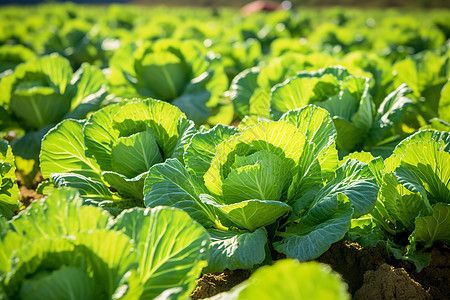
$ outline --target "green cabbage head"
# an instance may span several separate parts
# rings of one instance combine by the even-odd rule
[[[207,261],[209,236],[204,228],[192,220],[185,212],[171,208],[160,208],[148,209],[136,208],[125,211],[116,218],[97,207],[83,205],[83,200],[74,189],[57,189],[48,198],[33,202],[28,208],[10,222],[0,217],[0,298],[5,299],[83,299],[89,300],[102,299],[153,299],[164,292],[176,299],[186,298],[195,286],[195,281]]]
[[[140,44],[132,44],[123,46],[111,59],[111,71],[110,80],[113,92],[119,97],[150,97],[169,102],[177,107],[186,114],[188,118],[199,124],[205,123],[211,113],[211,109],[218,105],[221,96],[228,86],[228,79],[218,58],[213,54],[206,51],[201,43],[192,40],[182,41],[163,39],[155,42],[144,42]]]
[[[418,271],[430,264],[430,253],[429,248],[437,241],[450,245],[450,133],[431,130],[424,130],[416,133],[401,142],[395,149],[393,154],[383,162],[379,163],[377,169],[379,181],[380,191],[375,209],[371,213],[371,217],[364,222],[357,223],[352,230],[352,234],[358,242],[367,247],[374,246],[378,243],[385,245],[396,258],[408,260],[414,263]]]
[[[240,129],[219,125],[209,131],[197,133],[187,147],[183,157],[186,167],[178,159],[169,159],[162,163],[154,165],[150,170],[144,185],[144,202],[147,207],[163,205],[181,208],[209,230],[212,238],[211,255],[207,271],[220,271],[224,269],[250,268],[272,258],[265,249],[270,244],[276,251],[304,261],[316,258],[328,249],[332,243],[342,238],[350,226],[351,219],[367,213],[374,207],[378,190],[374,177],[368,166],[355,160],[349,160],[339,167],[335,141],[336,133],[331,117],[325,109],[310,105],[301,109],[288,112],[277,122],[261,122],[252,127]]]
[[[104,98],[105,92],[105,79],[100,69],[84,63],[74,74],[68,60],[56,54],[46,56],[33,58],[17,66],[13,73],[2,78],[0,82],[0,132],[15,131],[19,139],[13,142],[12,146],[18,168],[27,183],[32,180],[38,169],[38,158],[41,139],[46,132],[57,123],[66,118],[80,119],[85,118],[88,113],[99,108]]]
[[[118,213],[125,208],[143,205],[143,184],[149,169],[155,164],[163,162],[170,158],[182,158],[183,150],[196,130],[192,121],[188,120],[180,110],[168,103],[151,99],[127,101],[123,104],[110,105],[92,114],[88,119],[83,121],[71,120],[63,121],[51,130],[43,139],[40,157],[42,174],[46,178],[50,178],[56,186],[67,186],[79,189],[82,196],[96,204],[117,210],[113,213]]]

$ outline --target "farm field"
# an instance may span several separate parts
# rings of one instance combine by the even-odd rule
[[[450,282],[450,10],[319,8],[302,8],[248,14],[233,8],[189,8],[112,5],[108,6],[84,6],[72,4],[50,4],[34,6],[2,6],[0,17],[0,299],[416,299],[448,299]]]

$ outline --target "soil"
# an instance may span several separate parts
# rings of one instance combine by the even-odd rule
[[[414,265],[408,262],[397,260],[391,256],[382,248],[363,248],[359,244],[346,241],[341,241],[332,245],[329,250],[319,257],[316,261],[330,265],[334,271],[338,272],[348,285],[349,293],[356,299],[373,299],[377,300],[392,299],[449,299],[450,291],[450,248],[443,244],[436,244],[431,251],[431,264],[418,273]],[[231,271],[227,270],[223,273],[205,274],[197,281],[197,287],[191,295],[192,299],[201,299],[209,297],[221,292],[227,291],[250,276],[250,271],[239,270]]]
[[[40,171],[39,171],[34,180],[33,179],[32,187],[27,187],[24,183],[21,177],[19,172],[16,172],[16,180],[19,187],[19,193],[20,199],[19,197],[20,202],[24,204],[26,208],[32,201],[43,198],[44,196],[37,193],[35,189],[39,183],[43,181],[43,178]]]
[[[19,187],[20,195],[20,202],[22,203],[27,207],[32,201],[43,198],[44,196],[37,193],[34,189],[30,189],[24,185]]]
[[[412,264],[402,261],[398,261],[398,265],[403,267],[407,271],[411,278],[420,283],[431,295],[435,299],[450,299],[450,248],[444,244],[436,244],[431,251],[431,262],[429,266],[425,268],[420,272],[417,272],[415,268]]]
[[[354,300],[359,300],[370,299],[377,300],[400,299],[404,300],[411,299],[419,299],[423,300],[432,299],[431,295],[418,283],[410,278],[407,272],[402,268],[395,268],[387,264],[383,264],[375,271],[367,271],[364,275],[364,284],[354,295]]]
[[[380,248],[363,248],[358,244],[345,241],[340,241],[331,245],[330,249],[317,259],[317,261],[330,265],[332,269],[341,275],[348,285],[350,294],[354,294],[363,284],[363,278],[365,273],[369,270],[376,270],[378,266],[386,263],[386,259],[382,249]]]
[[[250,277],[251,273],[249,270],[226,270],[220,273],[215,273],[203,274],[201,278],[196,281],[197,286],[190,296],[193,300],[201,299],[213,296],[219,293],[227,291]]]

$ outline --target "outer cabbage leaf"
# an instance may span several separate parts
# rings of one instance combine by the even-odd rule
[[[338,164],[338,156],[336,148],[335,141],[337,134],[333,121],[327,111],[314,105],[309,105],[302,108],[290,111],[285,114],[279,119],[297,127],[301,132],[305,134],[308,140],[315,145],[313,152],[315,158],[317,157],[320,165],[320,169],[323,178],[329,178],[330,176],[334,176],[334,172]],[[307,169],[306,165],[303,169]]]
[[[0,141],[0,219],[2,216],[8,218],[12,217],[14,211],[18,210],[18,206],[19,190],[15,178],[15,170],[14,157],[12,153],[11,147],[4,141]]]
[[[235,224],[240,228],[246,229],[254,232],[257,229],[271,224],[281,217],[289,212],[292,208],[287,204],[279,201],[261,200],[247,200],[234,203],[233,204],[223,205],[218,204],[210,195],[202,194],[199,199],[204,203],[212,206],[223,212],[225,217]]]
[[[257,80],[259,73],[260,69],[256,67],[249,69],[245,70],[237,75],[233,80],[230,87],[231,93],[230,97],[233,103],[235,110],[242,120],[245,116],[250,114],[250,99],[251,99],[255,89],[258,87]]]
[[[416,242],[421,242],[425,244],[425,247],[430,247],[436,241],[441,241],[449,245],[450,243],[450,233],[448,229],[450,228],[450,204],[442,203],[438,203],[433,207],[433,211],[432,215],[423,217],[419,217],[415,219],[415,229],[412,235]]]
[[[78,269],[73,267],[63,267],[51,273],[51,275],[40,278],[36,280],[27,280],[24,284],[20,292],[20,299],[53,299],[55,300],[63,298],[68,299],[95,299],[94,294],[94,285],[89,276]]]
[[[424,51],[413,57],[408,57],[403,60],[397,62],[392,66],[397,75],[394,82],[397,85],[405,83],[414,91],[414,99],[417,105],[416,106],[422,116],[427,120],[439,116],[439,110],[441,106],[445,108],[445,97],[441,100],[440,96],[444,87],[448,81],[449,71],[448,64],[449,62],[448,55],[442,55],[429,51]],[[440,102],[443,100],[442,105]]]
[[[285,231],[279,231],[277,234],[283,239],[275,244],[275,249],[292,257],[303,261],[314,259],[323,253],[335,242],[341,239],[349,229],[351,224],[351,219],[368,213],[375,205],[379,188],[375,183],[376,181],[368,165],[354,160],[347,160],[340,168],[336,170],[336,177],[326,185],[316,194],[314,198],[308,201],[298,201],[294,207],[295,213],[300,216],[298,223],[287,226]]]
[[[54,237],[58,237],[62,235],[69,235],[86,232],[93,229],[100,229],[105,228],[109,220],[110,215],[104,211],[90,206],[83,206],[83,201],[76,190],[63,188],[54,190],[52,194],[45,199],[32,204],[32,208],[26,210],[33,211],[33,214],[22,213],[13,220],[12,224],[16,232],[21,235],[26,234],[31,239],[40,237],[44,232],[47,236]],[[62,214],[64,218],[57,218],[55,217]],[[47,221],[48,219],[52,219],[51,223]]]
[[[392,157],[400,157],[404,155],[409,144],[411,144],[415,142],[419,142],[428,141],[432,140],[440,144],[439,149],[449,152],[450,150],[450,133],[446,132],[442,132],[434,130],[423,130],[418,132],[417,132],[400,142],[394,150]],[[395,169],[397,165],[393,168]]]
[[[112,127],[114,115],[120,110],[120,104],[115,104],[103,108],[90,116],[87,120],[83,129],[85,145],[89,149],[88,152],[91,157],[95,152],[95,157],[97,162],[103,171],[112,171],[111,153],[114,142],[119,138],[119,131]]]
[[[84,63],[73,75],[70,85],[67,90],[67,94],[71,101],[71,105],[70,112],[66,114],[64,118],[70,118],[81,119],[85,118],[89,112],[99,109],[106,95],[105,78],[101,69],[97,67]]]
[[[195,280],[205,265],[208,258],[209,236],[204,228],[194,221],[184,212],[176,209],[159,207],[152,209],[133,209],[125,211],[114,220],[113,229],[122,231],[134,241],[136,250],[139,257],[139,265],[137,269],[143,286],[142,298],[154,298],[164,291],[171,288],[180,288],[177,298],[187,297],[195,285]]]
[[[142,193],[145,179],[148,173],[148,171],[138,175],[133,178],[128,178],[124,175],[108,171],[104,171],[106,172],[102,172],[102,176],[107,183],[114,187],[117,192],[124,197],[132,199],[140,199],[136,203],[136,205],[141,206],[141,200],[143,197]]]
[[[428,265],[430,260],[430,254],[426,250],[436,240],[442,240],[445,244],[449,242],[447,235],[447,210],[450,188],[450,171],[448,167],[450,159],[450,141],[448,132],[425,130],[418,132],[402,141],[394,150],[392,155],[385,160],[384,167],[377,167],[383,175],[381,182],[381,188],[378,201],[375,208],[371,213],[375,226],[371,226],[384,237],[380,240],[396,258],[410,260],[415,264],[418,271]],[[355,238],[365,246],[365,240]],[[417,247],[420,242],[425,247]]]
[[[95,160],[85,155],[85,148],[86,148],[83,137],[83,129],[84,121],[66,120],[59,124],[43,137],[42,145],[43,144],[40,156],[42,175],[45,179],[54,173],[67,173],[74,172],[98,181],[102,180],[100,175],[101,171],[99,166]]]
[[[231,291],[217,295],[207,299],[216,300],[229,300],[233,299],[240,300],[249,299],[273,300],[292,299],[294,300],[307,299],[317,300],[322,299],[351,299],[347,291],[347,286],[339,275],[333,272],[329,266],[314,262],[300,263],[296,260],[286,259],[278,261],[273,266],[264,266],[258,269],[248,280],[233,288]]]
[[[100,168],[95,159],[86,156],[86,148],[83,136],[83,126],[86,121],[66,120],[59,124],[46,134],[43,139],[40,157],[42,177],[47,178],[52,178],[53,182],[58,186],[69,186],[79,189],[83,196],[94,198],[100,197],[105,199],[112,199],[112,195],[102,177]]]
[[[204,272],[217,272],[226,269],[232,270],[237,269],[248,269],[262,263],[266,257],[266,252],[265,248],[268,241],[267,232],[264,228],[259,228],[253,232],[236,232],[212,229],[208,231],[211,237],[211,245],[210,258]]]
[[[167,206],[177,207],[184,210],[195,220],[207,228],[215,222],[216,218],[213,208],[201,201],[199,196],[207,191],[203,184],[176,159],[169,159],[164,163],[155,165],[151,168],[145,181],[144,190],[144,202],[146,207]]]
[[[390,129],[394,128],[400,124],[402,119],[405,114],[407,108],[412,104],[412,100],[405,96],[413,92],[406,84],[402,84],[394,91],[387,96],[380,105],[378,109],[376,122],[373,125],[368,134],[365,144],[367,148],[377,147],[376,145],[389,136],[388,134]]]
[[[283,237],[281,241],[273,243],[277,251],[285,254],[289,257],[298,259],[304,261],[315,259],[328,250],[331,244],[342,239],[350,227],[353,210],[347,202],[340,205],[336,204],[334,207],[320,215],[313,216],[321,218],[315,222],[311,222],[301,220],[298,224],[292,225],[287,227],[285,232],[277,234]],[[345,199],[345,196],[340,196],[339,200]]]
[[[105,183],[101,181],[97,181],[83,175],[74,173],[54,173],[50,175],[51,182],[46,183],[49,185],[52,184],[56,187],[69,187],[76,188],[80,193],[84,197],[91,199],[91,200],[96,199],[102,201],[106,199],[111,199],[113,196],[111,192],[105,184]],[[43,187],[42,191],[46,194],[51,193],[51,189]]]
[[[19,44],[15,45],[3,44],[0,48],[0,73],[3,73],[9,70],[13,70],[18,65],[34,57],[35,53],[28,48],[24,46]]]
[[[439,108],[438,110],[440,119],[449,121],[450,119],[450,85],[449,80],[444,86],[441,91],[441,94],[439,102]]]
[[[193,91],[188,94],[183,95],[175,99],[171,104],[179,108],[182,112],[187,112],[186,114],[189,119],[193,121],[197,124],[201,124],[205,122],[209,118],[212,113],[207,105],[211,97],[211,92],[204,90],[199,90],[197,91]]]
[[[430,120],[429,124],[426,125],[421,127],[420,130],[424,130],[429,129],[433,130],[450,132],[450,123],[438,118],[434,118]]]
[[[254,92],[251,98],[250,99],[250,111],[249,115],[252,116],[256,116],[267,119],[271,119],[270,112],[269,93],[265,90],[261,88],[257,88]]]
[[[401,181],[404,180],[412,184],[414,181],[408,173],[401,176],[397,173],[401,170],[408,170],[410,174],[415,174],[417,184],[421,184],[424,190],[422,193],[426,191],[429,201],[433,204],[439,202],[450,203],[450,151],[444,151],[435,141],[428,141],[430,142],[412,143],[406,148],[406,154],[401,157],[401,168],[396,170],[397,176],[402,183],[406,187],[414,191]]]
[[[315,85],[318,83],[319,79],[315,78],[303,78],[293,77],[295,78],[288,79],[284,82],[275,86],[272,91],[270,100],[271,104],[271,112],[274,118],[275,119],[279,119],[284,112],[300,108],[306,105],[310,104],[310,100],[316,96],[315,89]],[[331,83],[331,87],[330,88],[332,92],[336,92],[337,87]]]
[[[419,192],[412,192],[399,183],[395,175],[391,173],[385,175],[383,178],[383,183],[380,192],[380,200],[386,211],[383,215],[384,217],[389,219],[398,224],[398,221],[410,231],[414,230],[414,219],[422,212],[427,213],[428,209],[430,208],[428,203],[423,198]]]

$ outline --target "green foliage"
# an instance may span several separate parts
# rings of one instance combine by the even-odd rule
[[[2,45],[0,48],[0,74],[7,72],[12,72],[16,66],[34,57],[35,55],[33,51],[21,45]]]
[[[276,122],[263,122],[239,132],[219,125],[208,132],[195,134],[184,155],[186,166],[174,158],[152,167],[145,182],[144,201],[146,206],[153,207],[161,205],[177,207],[184,210],[212,233],[212,252],[207,271],[218,271],[228,268],[248,268],[260,264],[266,259],[272,259],[265,254],[268,241],[277,251],[301,260],[314,259],[327,250],[332,243],[342,238],[350,227],[351,219],[366,214],[374,207],[378,191],[375,178],[368,165],[354,160],[349,160],[338,168],[338,160],[335,142],[336,132],[330,115],[323,109],[310,105],[301,109],[289,112]],[[214,153],[213,145],[200,147],[207,141],[216,145]],[[202,149],[206,155],[198,156],[198,149]]]
[[[177,158],[182,159],[182,153],[196,130],[192,121],[187,120],[184,115],[179,109],[167,103],[151,99],[130,101],[125,104],[110,105],[94,113],[86,121],[67,120],[62,122],[52,129],[43,139],[40,157],[42,174],[44,178],[51,178],[56,186],[67,186],[79,189],[82,197],[90,199],[91,202],[109,209],[115,215],[125,208],[142,205],[144,180],[150,167],[169,158]]]
[[[429,51],[424,52],[397,62],[392,67],[396,75],[395,80],[395,84],[406,83],[412,89],[415,102],[418,107],[418,110],[425,119],[428,120],[434,117],[440,117],[444,120],[449,120],[449,114],[445,109],[448,105],[448,91],[443,87],[447,84],[450,74],[450,67],[449,56],[450,52],[447,50],[443,55]]]
[[[255,69],[245,71],[236,78],[231,88],[234,92],[233,100],[238,113],[270,118],[269,113],[274,120],[278,120],[283,113],[312,104],[325,108],[330,113],[338,133],[336,142],[339,150],[345,153],[365,149],[384,156],[389,155],[396,144],[405,134],[401,128],[402,119],[412,101],[405,96],[412,91],[405,85],[401,85],[378,104],[378,109],[373,101],[370,92],[369,78],[355,76],[350,74],[345,68],[337,66],[309,72],[303,71],[281,83],[274,85],[269,95],[263,96],[255,96],[256,90],[260,89],[257,84],[263,73]],[[276,72],[276,74],[282,74],[282,78],[286,78],[283,72]],[[282,81],[278,79],[271,82],[276,83]],[[260,109],[256,110],[256,104]]]
[[[356,234],[363,245],[383,243],[389,248],[396,258],[411,260],[416,266],[419,271],[429,263],[430,255],[425,249],[432,246],[435,241],[440,241],[449,244],[448,229],[450,225],[448,217],[450,201],[450,138],[447,132],[425,130],[418,132],[400,143],[395,149],[393,155],[385,160],[379,196],[374,210],[371,214],[373,219],[371,223],[363,225],[368,227],[361,232],[361,228],[355,230]],[[370,239],[368,228],[379,232]],[[407,241],[401,239],[405,236],[409,237]]]
[[[35,202],[16,218],[8,223],[1,222],[0,254],[0,283],[2,291],[11,299],[97,299],[101,298],[126,299],[147,299],[156,297],[166,290],[173,289],[172,298],[184,298],[188,296],[198,275],[205,264],[208,254],[207,248],[209,237],[205,230],[198,224],[190,219],[187,214],[179,210],[168,208],[141,209],[137,208],[125,211],[114,219],[104,210],[90,206],[83,206],[83,201],[75,190],[61,189],[55,191],[47,199]]]
[[[15,174],[15,170],[14,157],[12,153],[11,147],[4,141],[0,141],[0,217],[11,218],[13,214],[18,208],[19,190],[16,183]]]
[[[12,74],[5,76],[0,82],[0,113],[5,114],[5,118],[0,121],[0,131],[6,132],[12,130],[26,133],[22,137],[12,143],[13,152],[17,158],[16,163],[26,183],[30,183],[36,174],[40,147],[40,141],[44,134],[54,125],[64,119],[71,118],[81,119],[86,117],[88,113],[99,108],[105,94],[105,79],[100,69],[86,64],[82,65],[74,74],[68,60],[56,54],[31,59],[17,66]]]
[[[216,106],[221,101],[220,96],[226,89],[228,85],[228,80],[224,72],[223,67],[215,56],[207,54],[199,43],[195,41],[180,41],[167,39],[158,41],[153,43],[147,42],[140,45],[131,44],[121,48],[111,59],[112,72],[110,79],[112,86],[112,90],[118,97],[151,97],[169,102],[178,107],[191,119],[198,124],[206,123],[211,113],[209,108]]]
[[[449,53],[450,19],[448,11],[349,10],[343,8],[286,10],[244,16],[231,9],[203,10],[128,6],[86,7],[69,4],[48,4],[31,8],[8,6],[0,10],[0,135],[12,143],[0,142],[0,226],[0,298],[25,299],[114,299],[187,298],[199,273],[238,269],[253,269],[283,255],[303,261],[315,259],[344,236],[367,247],[383,245],[395,258],[411,260],[419,270],[430,263],[430,248],[437,242],[449,244],[450,154],[449,146],[450,116]],[[323,299],[348,298],[343,285],[324,267],[289,260],[258,270],[248,282],[217,298]],[[40,168],[46,180],[37,190],[51,197],[35,204],[8,222],[18,209],[18,188],[14,181],[16,167],[25,183],[30,185],[37,171],[41,139]],[[62,187],[75,188],[78,192],[58,189]],[[146,205],[149,209],[129,208]],[[126,99],[152,97],[146,100]]]

